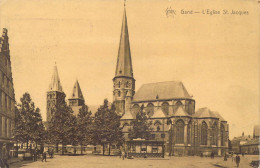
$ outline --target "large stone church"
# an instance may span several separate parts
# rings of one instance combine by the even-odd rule
[[[152,124],[151,138],[155,141],[161,141],[165,142],[166,151],[170,152],[175,155],[179,155],[208,154],[212,152],[219,155],[223,155],[226,151],[228,147],[229,130],[227,122],[219,113],[212,111],[207,107],[199,109],[195,112],[195,101],[191,95],[190,95],[181,81],[172,81],[144,84],[135,92],[135,81],[133,71],[127,22],[126,10],[124,10],[118,54],[115,75],[113,79],[113,101],[116,107],[118,113],[121,117],[121,125],[123,129],[125,140],[129,140],[128,135],[129,131],[132,127],[131,123],[135,118],[136,114],[140,111],[140,107],[143,106],[146,113],[147,113]],[[58,73],[57,67],[55,64],[54,71],[47,95],[47,122],[51,120],[52,113],[51,108],[61,102],[65,102],[66,95],[63,91]],[[77,80],[70,95],[68,104],[73,110],[76,115],[79,110],[84,104],[84,98]]]
[[[135,92],[135,82],[132,64],[128,29],[127,22],[126,10],[124,10],[120,41],[117,61],[115,75],[113,79],[113,100],[116,105],[117,113],[122,116],[121,118],[121,124],[123,128],[125,139],[128,140],[128,134],[131,127],[131,123],[135,118],[136,114],[140,111],[140,107],[143,106],[145,111],[148,115],[150,121],[152,121],[152,130],[151,135],[153,140],[162,141],[166,142],[166,151],[171,151],[175,155],[189,155],[205,153],[206,154],[213,152],[218,155],[223,155],[226,151],[228,147],[228,141],[229,131],[227,121],[218,113],[213,111],[206,107],[198,109],[195,113],[195,101],[191,95],[190,95],[181,81],[172,81],[153,83],[144,84]]]
[[[56,106],[56,105],[61,103],[65,103],[66,94],[65,93],[62,88],[62,87],[58,73],[58,70],[56,65],[55,63],[53,74],[51,80],[51,82],[49,86],[49,90],[47,92],[47,123],[51,121],[52,113],[53,112],[51,109]],[[68,99],[68,104],[72,109],[74,113],[74,115],[77,115],[79,113],[79,109],[82,108],[83,105],[85,105],[85,101],[78,81],[77,79],[76,81],[73,88],[72,87],[72,92],[69,98]]]

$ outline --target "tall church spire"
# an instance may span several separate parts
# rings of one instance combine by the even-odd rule
[[[58,73],[58,71],[56,63],[55,62],[54,71],[52,77],[51,82],[49,86],[49,91],[56,91],[63,92],[60,80]]]
[[[115,77],[120,76],[133,77],[132,63],[131,56],[130,47],[128,30],[127,21],[126,10],[124,6],[124,8],[123,20],[122,24],[120,41],[118,55],[116,68]],[[125,7],[125,4],[124,5]]]
[[[113,79],[114,86],[113,97],[116,109],[116,111],[119,115],[123,115],[127,109],[128,111],[133,97],[135,93],[135,80],[133,76],[132,62],[131,57],[129,38],[126,13],[125,4],[124,2],[124,10],[122,26],[121,31],[120,41],[118,53],[116,69],[115,76]]]
[[[72,93],[70,99],[79,99],[84,100],[84,98],[79,84],[78,80],[76,80],[75,85],[74,85]]]

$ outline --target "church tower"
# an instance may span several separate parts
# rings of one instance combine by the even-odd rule
[[[47,122],[50,122],[51,120],[52,115],[54,111],[56,105],[59,104],[65,103],[65,98],[66,96],[62,89],[61,83],[60,80],[58,73],[58,70],[56,65],[55,63],[54,70],[48,92],[47,93]]]
[[[115,76],[113,79],[113,84],[114,82],[113,89],[113,97],[116,108],[116,110],[119,115],[123,115],[125,111],[125,103],[126,95],[128,95],[128,98],[132,99],[135,93],[135,80],[133,76],[132,62],[131,57],[130,47],[128,30],[126,13],[126,9],[124,8],[123,20],[122,24],[120,40],[116,69]]]
[[[74,111],[74,115],[77,115],[79,111],[80,108],[85,105],[85,101],[80,87],[78,80],[77,79],[73,88],[72,93],[69,99],[68,99],[69,101],[69,105],[72,109]]]

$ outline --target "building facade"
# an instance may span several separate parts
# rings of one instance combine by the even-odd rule
[[[231,141],[232,147],[233,152],[238,153],[251,154],[255,155],[259,155],[260,143],[259,135],[260,131],[260,125],[255,125],[254,128],[253,132],[253,136],[247,135],[249,136],[245,136],[243,132],[242,136],[236,137]]]
[[[2,154],[2,150],[3,146],[6,146],[8,152],[12,148],[14,143],[13,138],[13,131],[15,124],[15,95],[14,91],[12,73],[10,55],[9,44],[8,33],[7,29],[3,29],[3,33],[1,37],[0,38],[0,151],[1,149],[0,154]]]
[[[117,60],[115,76],[113,79],[113,99],[116,106],[117,113],[121,116],[121,125],[123,128],[124,135],[126,140],[130,140],[128,137],[129,130],[132,128],[131,123],[135,118],[136,114],[140,112],[141,106],[144,107],[144,110],[149,117],[149,120],[152,121],[152,140],[162,141],[165,142],[166,151],[174,155],[186,155],[203,154],[207,155],[213,152],[218,155],[222,155],[228,150],[228,140],[229,132],[227,123],[219,113],[214,112],[207,108],[202,108],[195,112],[195,100],[190,95],[181,81],[171,81],[145,84],[135,93],[135,82],[132,64],[129,35],[127,21],[126,10],[124,9],[119,48]]]

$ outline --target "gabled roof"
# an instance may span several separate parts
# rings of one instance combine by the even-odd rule
[[[184,86],[182,82],[178,81],[167,81],[169,82],[165,82],[153,83],[143,84],[139,90],[138,90],[134,96],[133,101],[143,101],[154,100],[173,99],[180,99],[191,98],[191,97]]]
[[[70,99],[80,99],[84,100],[84,99],[79,83],[77,79],[73,88],[72,93],[70,97]]]
[[[56,65],[55,63],[54,69],[53,76],[52,74],[51,82],[49,86],[49,91],[56,91],[63,92],[60,80],[58,73],[58,70]]]
[[[115,77],[120,76],[133,77],[132,63],[131,56],[130,47],[128,30],[126,12],[124,8],[124,10],[123,20],[122,24],[120,41],[118,53],[117,63],[116,68]]]
[[[256,145],[260,144],[259,139],[257,138],[249,140],[245,143],[241,145],[243,146],[250,145]]]
[[[3,28],[2,38],[1,36],[0,39],[0,52],[4,52],[8,54],[6,55],[9,55],[9,45],[8,30],[5,28]]]
[[[191,116],[184,110],[183,106],[179,106],[175,113],[174,112],[173,116]]]
[[[149,117],[152,118],[165,118],[166,116],[162,110],[161,108],[156,108],[156,109],[153,116]]]
[[[218,113],[220,112],[215,112],[215,114],[220,120],[221,121],[227,121]]]
[[[220,118],[215,114],[216,113],[212,111],[208,108],[206,107],[202,108],[201,108],[197,110],[193,116],[193,117],[200,118]]]

